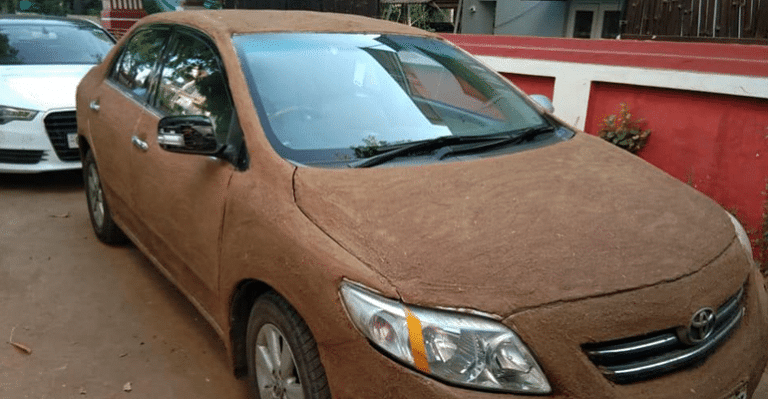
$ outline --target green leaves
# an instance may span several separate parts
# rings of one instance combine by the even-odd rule
[[[633,120],[630,112],[629,107],[626,103],[621,103],[618,115],[607,115],[601,123],[601,128],[598,132],[598,136],[632,153],[636,153],[645,146],[651,131],[641,127],[646,123],[643,119]]]

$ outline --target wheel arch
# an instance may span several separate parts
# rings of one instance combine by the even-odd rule
[[[231,354],[233,362],[234,373],[237,378],[242,378],[247,376],[246,337],[248,322],[251,310],[254,304],[259,297],[269,292],[274,292],[278,295],[281,295],[269,285],[261,281],[252,279],[242,281],[238,284],[231,297],[229,314],[230,320],[230,330]]]
[[[90,149],[90,144],[86,138],[82,135],[78,135],[78,146],[81,160],[85,159],[85,156]]]

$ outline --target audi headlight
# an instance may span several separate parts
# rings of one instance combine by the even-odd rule
[[[23,120],[28,121],[33,119],[37,115],[38,111],[30,110],[26,109],[9,107],[0,105],[0,124],[4,124],[11,121],[18,120]]]
[[[514,332],[500,323],[478,316],[435,309],[427,309],[409,305],[380,296],[357,285],[344,282],[341,288],[342,297],[353,323],[375,346],[401,362],[426,374],[449,383],[470,387],[514,393],[545,394],[552,392],[550,386],[541,369],[530,352]]]
[[[752,249],[751,242],[744,228],[741,224],[730,212],[726,212],[730,218],[733,225],[738,239],[740,243],[748,255],[750,260],[754,259]]]

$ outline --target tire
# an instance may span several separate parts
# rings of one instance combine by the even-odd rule
[[[257,399],[331,399],[330,392],[324,370],[321,363],[315,340],[306,324],[292,307],[277,294],[270,292],[257,299],[251,311],[248,323],[246,341],[249,379]]]
[[[101,242],[112,245],[121,244],[126,242],[127,238],[116,224],[112,218],[110,210],[103,192],[101,181],[92,151],[88,149],[83,161],[83,177],[89,216],[95,234]]]

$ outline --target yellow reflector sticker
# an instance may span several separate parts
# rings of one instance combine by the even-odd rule
[[[422,328],[420,320],[406,307],[404,307],[409,333],[411,350],[412,352],[415,367],[419,370],[426,373],[430,373],[430,368],[427,360],[426,351],[422,334]]]

